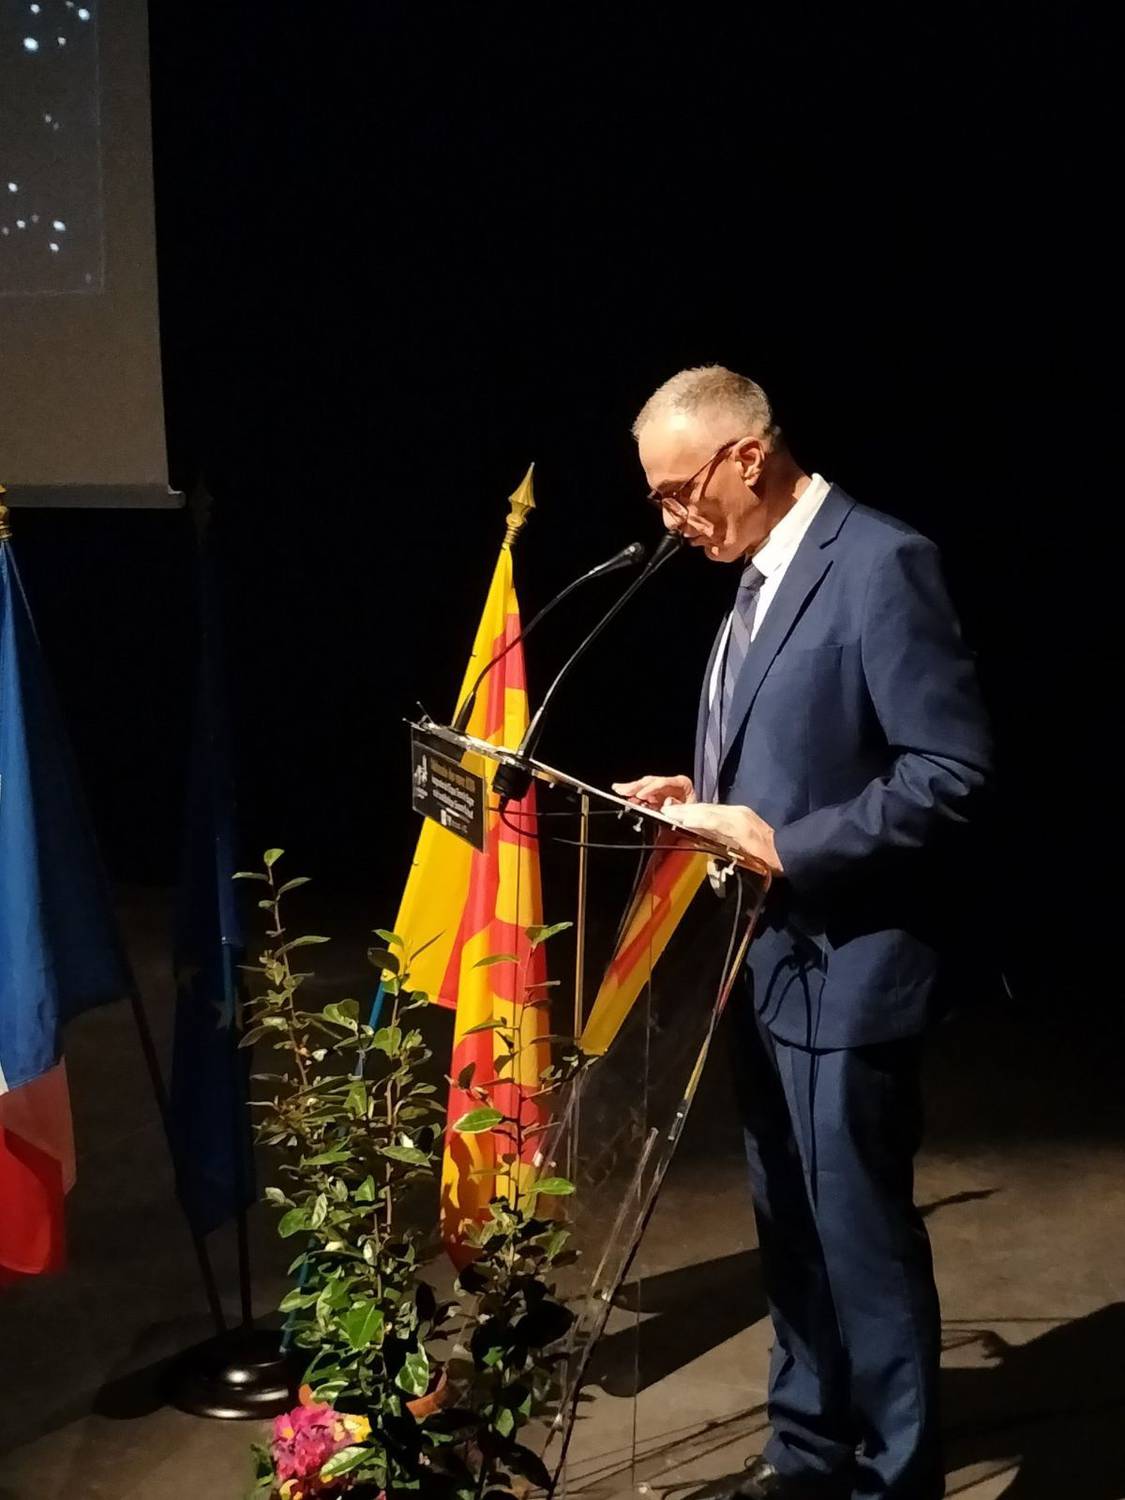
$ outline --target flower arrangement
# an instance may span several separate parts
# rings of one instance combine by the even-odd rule
[[[269,1455],[279,1485],[277,1493],[282,1500],[306,1500],[310,1497],[340,1493],[350,1482],[343,1466],[370,1435],[371,1427],[367,1418],[338,1412],[327,1403],[317,1402],[307,1384],[301,1388],[299,1406],[275,1419]]]

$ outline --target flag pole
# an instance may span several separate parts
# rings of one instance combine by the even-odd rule
[[[170,1157],[174,1161],[169,1103],[152,1034],[144,1004],[135,983],[129,999],[141,1050],[149,1077]],[[208,1304],[217,1336],[225,1335],[227,1327],[211,1259],[204,1239],[190,1222],[185,1214]]]
[[[247,1106],[237,1087],[232,1087],[230,1125],[234,1147],[235,1228],[240,1316],[238,1325],[185,1352],[165,1373],[165,1394],[175,1407],[192,1415],[219,1420],[261,1419],[279,1414],[293,1402],[298,1371],[278,1329],[256,1327],[253,1311],[253,1287],[247,1211],[248,1173],[239,1139]],[[201,599],[200,646],[204,654],[209,648],[208,636],[213,624],[204,603],[209,561],[209,527],[212,498],[201,482],[194,490],[189,507],[195,524],[197,579]],[[235,970],[234,955],[222,922],[221,894],[214,917],[222,930],[222,983],[224,998],[231,1015],[228,1064],[236,1075],[243,1056],[239,1043],[244,995]],[[229,875],[216,849],[216,893]],[[210,817],[216,827],[215,790],[212,783]]]

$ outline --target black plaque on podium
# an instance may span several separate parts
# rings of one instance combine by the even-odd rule
[[[432,820],[483,853],[486,847],[486,786],[484,778],[464,764],[423,730],[414,725],[411,738],[412,764],[412,803],[415,811]]]

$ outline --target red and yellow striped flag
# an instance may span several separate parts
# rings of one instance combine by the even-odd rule
[[[676,835],[665,835],[666,844],[652,852],[627,915],[623,930],[579,1040],[583,1052],[590,1056],[603,1056],[611,1045],[707,873],[707,855],[677,846]]]
[[[482,854],[430,820],[425,820],[395,926],[408,954],[430,944],[410,966],[410,986],[456,1009],[450,1074],[455,1081],[450,1091],[441,1190],[442,1237],[456,1264],[466,1258],[460,1247],[464,1226],[482,1217],[493,1195],[510,1195],[531,1168],[502,1158],[512,1153],[512,1142],[502,1131],[460,1135],[448,1127],[480,1103],[455,1082],[472,1063],[472,1087],[487,1088],[491,1102],[507,1115],[518,1115],[525,1128],[542,1123],[540,1105],[529,1097],[549,1059],[535,1040],[549,1032],[546,1005],[525,1005],[525,999],[544,998],[545,954],[527,939],[526,928],[543,924],[534,786],[522,801],[508,804],[502,822],[493,800],[488,814],[486,852]],[[468,693],[483,665],[520,631],[520,617],[513,577],[511,544],[533,500],[531,469],[514,495],[508,533],[497,562],[458,702]],[[496,744],[517,746],[530,722],[522,650],[517,644],[484,680],[467,728],[469,734]],[[495,1064],[505,1050],[495,1031],[471,1029],[493,1019],[518,1028],[516,1063],[500,1076]],[[513,955],[515,960],[473,967],[494,955]],[[529,1163],[537,1141],[533,1136],[523,1154]]]

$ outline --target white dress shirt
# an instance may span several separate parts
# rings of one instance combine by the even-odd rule
[[[750,640],[756,637],[771,602],[777,592],[785,573],[809,527],[832,486],[823,477],[814,472],[809,483],[792,507],[775,526],[750,560],[765,577],[760,587]],[[709,682],[708,703],[713,707],[721,678],[730,632],[731,618],[728,614]]]

